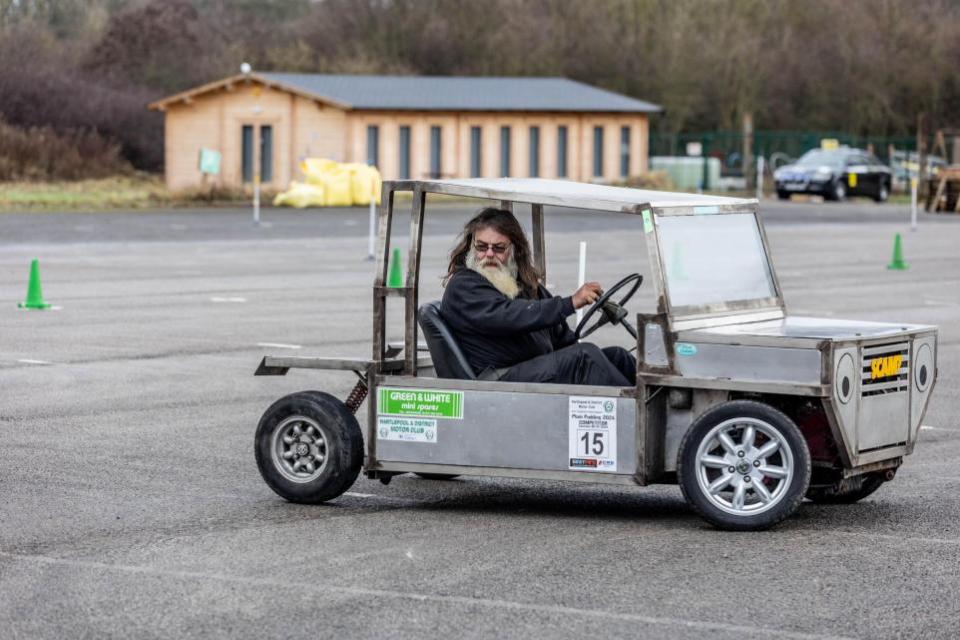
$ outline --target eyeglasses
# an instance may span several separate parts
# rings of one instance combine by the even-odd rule
[[[481,242],[474,243],[475,251],[480,254],[486,254],[491,249],[495,254],[500,255],[504,254],[510,247],[510,244],[489,244]]]

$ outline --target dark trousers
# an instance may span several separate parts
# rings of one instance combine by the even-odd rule
[[[578,343],[515,365],[501,376],[501,381],[583,384],[589,385],[634,386],[636,382],[636,359],[623,347],[608,347],[601,349],[592,343]]]

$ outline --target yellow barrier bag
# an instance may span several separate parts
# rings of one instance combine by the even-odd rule
[[[277,196],[274,200],[274,206],[291,206],[299,208],[318,206],[339,206],[368,205],[372,199],[379,204],[381,187],[380,173],[374,168],[360,163],[340,163],[324,158],[306,158],[300,162],[300,168],[304,175],[305,182],[292,182],[290,188]]]
[[[323,184],[324,176],[329,172],[336,169],[339,163],[329,159],[321,158],[307,158],[300,162],[300,167],[305,177],[305,181],[309,184]]]
[[[324,191],[324,204],[327,206],[351,206],[353,203],[351,187],[351,177],[349,172],[341,169],[337,169],[339,170],[326,172],[323,177]]]
[[[380,202],[380,176],[378,171],[373,167],[367,165],[356,163],[342,165],[350,170],[352,178],[352,191],[354,204],[359,205],[368,205],[372,198],[378,205]]]
[[[288,206],[300,209],[308,207],[324,206],[324,189],[322,185],[311,184],[307,184],[294,181],[286,192],[280,193],[274,199],[273,206]]]

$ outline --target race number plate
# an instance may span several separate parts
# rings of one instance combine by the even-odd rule
[[[594,471],[615,472],[617,468],[617,398],[573,396],[569,399],[569,469],[581,471]]]

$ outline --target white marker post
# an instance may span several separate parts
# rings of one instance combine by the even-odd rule
[[[586,258],[586,242],[582,240],[579,244],[579,260],[578,283],[578,289],[585,284]],[[576,315],[578,326],[583,314],[582,308],[577,310]]]
[[[761,155],[757,157],[756,193],[757,200],[761,199],[763,195],[764,179],[764,157]]]
[[[376,226],[376,204],[375,199],[376,183],[376,179],[373,179],[373,183],[371,188],[369,208],[369,227],[368,250],[368,254],[367,261],[375,261]]]
[[[910,181],[911,189],[911,231],[917,231],[917,219],[918,197],[918,177],[911,177]]]
[[[253,226],[260,226],[260,177],[259,172],[256,172],[254,178],[253,205]]]

